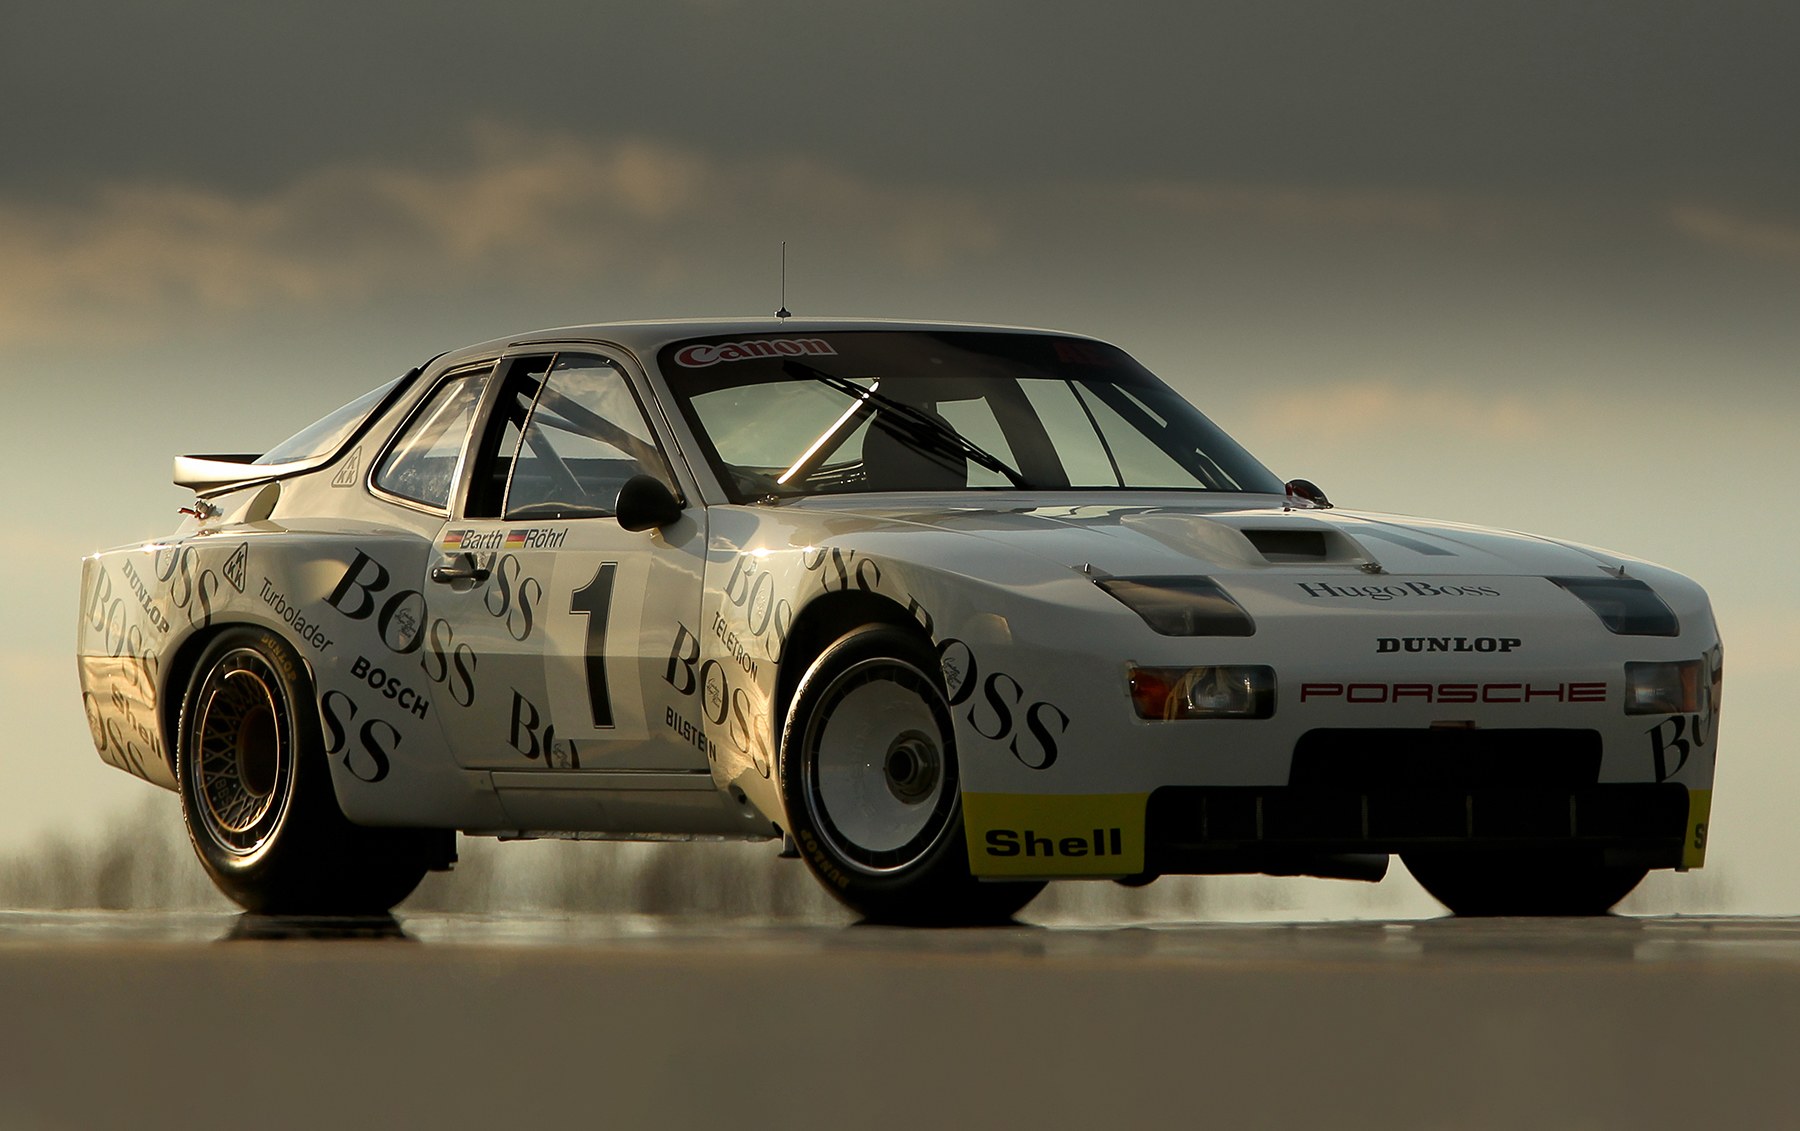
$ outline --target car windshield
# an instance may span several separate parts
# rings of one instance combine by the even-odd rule
[[[661,370],[729,493],[738,502],[849,492],[997,490],[1167,490],[1281,493],[1281,482],[1216,426],[1122,351],[1103,343],[1048,335],[983,331],[832,331],[702,338],[676,343],[660,352]]]
[[[323,457],[334,453],[364,421],[370,413],[407,375],[403,375],[342,406],[278,444],[253,462],[260,465],[294,463]]]

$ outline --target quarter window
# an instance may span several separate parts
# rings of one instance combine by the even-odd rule
[[[488,369],[451,377],[436,388],[388,452],[374,478],[374,485],[384,492],[439,510],[447,510],[458,464],[476,410],[486,386],[489,373]]]

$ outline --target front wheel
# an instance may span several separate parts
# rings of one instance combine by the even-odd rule
[[[190,839],[203,866],[223,893],[248,911],[269,914],[377,914],[386,912],[413,890],[431,865],[444,831],[367,828],[351,824],[339,810],[330,780],[309,678],[293,648],[271,631],[242,627],[223,630],[204,651],[183,702],[178,749],[178,784]]]
[[[1632,891],[1647,873],[1647,868],[1608,866],[1596,856],[1578,856],[1570,854],[1512,854],[1465,852],[1457,853],[1409,853],[1402,856],[1407,868],[1426,890],[1458,916],[1473,917],[1509,916],[1596,916],[1603,915]]]
[[[872,922],[941,925],[1007,921],[1043,888],[1042,882],[979,883],[969,873],[963,831],[960,774],[952,722],[934,653],[914,635],[892,626],[866,626],[839,638],[813,662],[798,687],[784,724],[781,748],[781,780],[795,842],[811,870],[834,896]]]

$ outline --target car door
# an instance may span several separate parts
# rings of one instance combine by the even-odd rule
[[[646,706],[647,684],[661,676],[675,641],[698,616],[705,541],[703,508],[689,505],[677,521],[658,530],[622,530],[614,511],[619,489],[632,476],[648,475],[680,493],[625,359],[589,347],[504,359],[463,473],[463,507],[445,524],[429,561],[427,589],[463,653],[480,706],[448,738],[459,765],[492,772],[496,789],[614,788],[633,780],[645,788],[712,788],[708,758],[679,727],[668,726]],[[555,781],[521,776],[559,774]]]

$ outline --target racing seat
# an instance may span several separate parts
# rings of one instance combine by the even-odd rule
[[[875,413],[864,436],[862,458],[866,491],[940,491],[965,489],[968,484],[967,457],[952,449],[948,441],[937,442],[924,427],[901,414],[883,410]],[[932,410],[920,407],[918,411],[939,421],[949,433],[955,431],[944,418]]]

